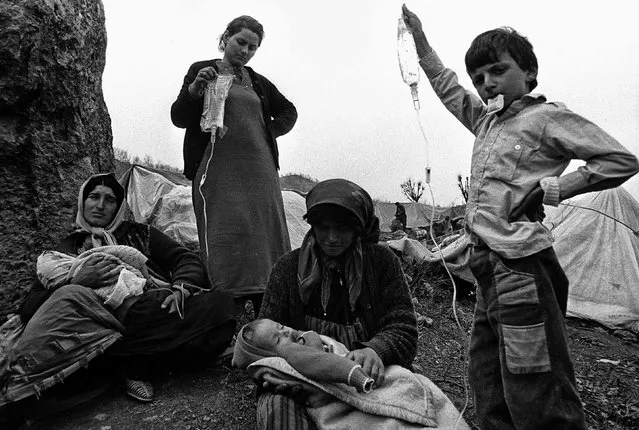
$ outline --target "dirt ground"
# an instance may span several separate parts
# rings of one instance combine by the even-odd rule
[[[121,387],[113,386],[86,403],[53,416],[37,419],[36,414],[46,414],[46,405],[34,407],[30,419],[19,428],[57,430],[88,429],[103,430],[136,429],[251,429],[255,427],[255,392],[253,383],[226,361],[197,372],[165,375],[155,382],[156,400],[149,404],[138,403],[126,397]],[[595,323],[568,318],[567,325],[580,393],[586,411],[589,428],[595,430],[627,430],[639,428],[639,340],[636,335],[623,331],[611,331]],[[404,267],[409,280],[419,318],[419,347],[414,370],[423,374],[436,383],[451,399],[460,411],[464,408],[464,418],[474,427],[476,422],[471,400],[468,396],[465,375],[465,345],[475,299],[460,285],[460,299],[455,303],[456,316],[464,330],[458,327],[453,309],[453,288],[441,266],[405,263]],[[239,316],[241,324],[247,322],[253,313],[249,305]]]

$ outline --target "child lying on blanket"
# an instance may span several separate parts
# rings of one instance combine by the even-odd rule
[[[312,331],[302,332],[287,327],[268,319],[257,319],[245,325],[238,333],[231,365],[248,371],[257,380],[269,374],[282,383],[288,383],[291,377],[314,391],[305,403],[309,415],[317,428],[331,428],[440,429],[466,429],[470,428],[448,397],[429,379],[397,365],[388,366],[382,386],[374,386],[374,380],[368,376],[358,364],[345,357],[349,350],[341,343]],[[286,369],[287,365],[292,372],[298,371],[298,377]],[[278,360],[285,360],[285,366]]]
[[[339,382],[355,387],[358,391],[367,393],[373,390],[374,380],[365,373],[360,365],[346,358],[347,348],[342,344],[328,337],[320,335],[312,331],[302,332],[287,327],[268,319],[257,319],[243,326],[238,335],[234,349],[232,365],[244,369],[257,360],[268,357],[280,357],[284,359],[297,371],[308,378],[320,382]]]

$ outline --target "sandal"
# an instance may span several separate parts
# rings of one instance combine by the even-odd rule
[[[147,403],[153,401],[154,397],[154,391],[153,387],[150,382],[146,381],[136,380],[126,378],[126,393],[131,397],[139,401]]]

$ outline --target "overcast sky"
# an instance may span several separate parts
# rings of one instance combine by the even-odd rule
[[[104,0],[108,41],[103,93],[112,119],[113,146],[141,156],[148,154],[157,161],[181,167],[184,130],[174,127],[170,119],[170,106],[176,98],[188,68],[195,61],[221,57],[216,41],[231,19],[246,13],[264,24],[264,42],[248,65],[271,80],[298,108],[299,118],[292,132],[279,139],[281,174],[302,173],[319,180],[335,177],[347,178],[366,188],[375,199],[405,201],[399,186],[406,178],[423,179],[427,145],[423,139],[408,87],[403,82],[398,68],[396,35],[402,0],[324,0],[320,1],[274,0],[213,1],[209,0]],[[405,2],[420,17],[431,44],[447,66],[458,72],[462,85],[473,88],[464,71],[463,57],[473,37],[486,30],[507,24],[530,38],[539,61],[538,89],[550,99],[565,102],[569,108],[601,126],[635,154],[639,154],[639,39],[634,2],[624,0],[598,1],[580,0],[519,2],[511,0],[459,1],[413,1]],[[456,174],[469,175],[473,136],[444,109],[422,72],[419,90],[421,109],[419,114],[427,136],[435,204],[444,205],[464,202],[456,184]],[[639,177],[624,185],[639,200]],[[432,203],[427,191],[421,202]]]

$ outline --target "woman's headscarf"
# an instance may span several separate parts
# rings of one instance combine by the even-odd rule
[[[117,245],[113,232],[119,227],[123,220],[126,207],[124,199],[125,193],[124,187],[120,184],[112,173],[96,174],[88,179],[80,188],[78,198],[78,209],[76,217],[76,224],[81,228],[76,231],[84,231],[90,233],[94,247],[109,245]],[[117,209],[113,219],[105,228],[92,226],[84,217],[84,204],[90,193],[99,185],[107,187],[111,189],[116,197]]]
[[[349,294],[349,304],[352,311],[361,292],[363,266],[362,243],[378,243],[380,234],[378,217],[374,213],[374,206],[370,195],[358,185],[345,179],[330,179],[319,183],[310,190],[306,197],[307,212],[305,218],[312,214],[314,219],[321,219],[324,208],[337,206],[347,211],[354,216],[358,224],[356,231],[358,235],[345,253],[344,257],[344,273]],[[316,284],[321,283],[321,301],[325,312],[330,296],[330,289],[332,278],[331,270],[338,266],[337,260],[331,258],[325,255],[317,244],[312,227],[305,237],[301,246],[298,264],[298,285],[301,299],[304,304],[308,304],[310,296]]]

